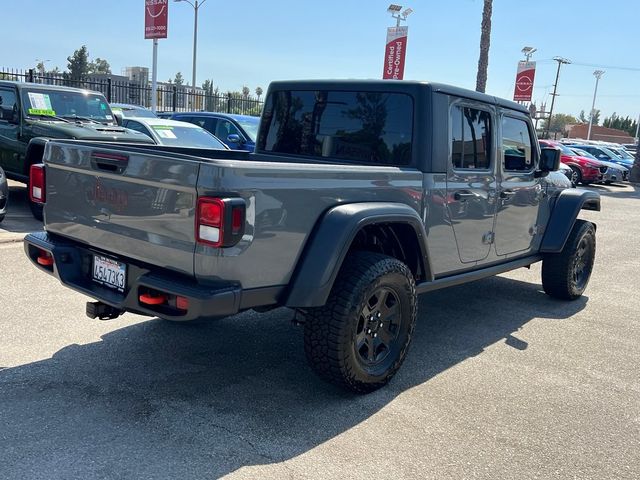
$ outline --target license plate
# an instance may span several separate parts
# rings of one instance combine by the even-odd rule
[[[124,291],[126,280],[126,264],[109,258],[97,255],[94,255],[93,262],[93,280],[98,283],[117,290],[124,293]]]

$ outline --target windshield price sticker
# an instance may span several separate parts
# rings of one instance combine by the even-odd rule
[[[27,110],[30,115],[54,116],[56,116],[56,111],[49,109],[45,109],[31,108]]]
[[[175,139],[177,138],[173,131],[170,129],[159,129],[155,131],[160,137],[164,138]]]
[[[152,128],[154,128],[156,130],[173,130],[173,127],[168,125],[153,125]]]
[[[31,92],[28,92],[28,96],[32,107],[39,110],[46,110],[53,111],[50,96],[47,94]]]

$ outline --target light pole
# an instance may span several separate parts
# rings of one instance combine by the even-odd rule
[[[595,105],[596,97],[597,93],[598,83],[600,79],[605,72],[605,71],[601,70],[597,70],[592,73],[596,78],[596,80],[593,99],[590,117],[589,125],[588,129],[587,140],[590,140],[591,133],[594,114],[595,112]]]
[[[555,101],[557,86],[559,78],[560,69],[562,64],[569,64],[572,62],[566,58],[560,57],[554,57],[553,60],[558,62],[558,65],[554,88],[552,95],[552,100],[549,112],[549,115],[547,123],[546,134],[544,137],[548,137],[550,129],[552,119],[552,115]]]
[[[401,21],[406,21],[407,17],[414,11],[410,8],[408,8],[401,12],[402,6],[394,4],[391,4],[387,10],[391,15],[391,16],[397,20],[396,27],[400,27]]]
[[[196,88],[196,68],[197,46],[197,37],[198,15],[198,11],[200,7],[202,7],[206,0],[199,1],[195,0],[193,4],[190,0],[174,0],[174,2],[185,2],[191,5],[194,9],[194,29],[193,52],[192,80],[192,88]]]
[[[525,61],[528,62],[529,62],[530,58],[537,50],[536,48],[526,46],[521,50],[525,57]]]

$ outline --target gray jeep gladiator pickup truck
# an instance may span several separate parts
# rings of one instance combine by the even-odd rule
[[[304,325],[304,347],[310,365],[322,378],[355,392],[368,392],[385,385],[398,370],[407,353],[416,321],[417,294],[486,277],[542,261],[542,284],[548,295],[569,300],[580,297],[589,281],[595,254],[595,225],[577,218],[580,209],[600,210],[600,197],[592,191],[554,188],[545,177],[559,166],[559,151],[550,147],[540,150],[527,109],[518,104],[463,89],[434,83],[377,81],[296,81],[272,83],[267,95],[255,152],[209,151],[52,139],[45,147],[44,164],[34,170],[44,203],[45,231],[27,235],[24,250],[34,264],[69,287],[97,300],[86,305],[89,317],[114,318],[126,311],[177,321],[225,317],[251,308],[261,311],[280,306],[295,309]]]

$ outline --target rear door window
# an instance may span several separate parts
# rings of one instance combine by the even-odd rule
[[[492,137],[491,116],[489,112],[465,106],[455,105],[451,111],[451,145],[452,165],[455,170],[489,170],[491,163],[491,141]]]
[[[412,163],[413,101],[410,95],[399,93],[339,91],[278,91],[269,96],[262,118],[259,151],[343,160],[349,163],[404,166]]]

